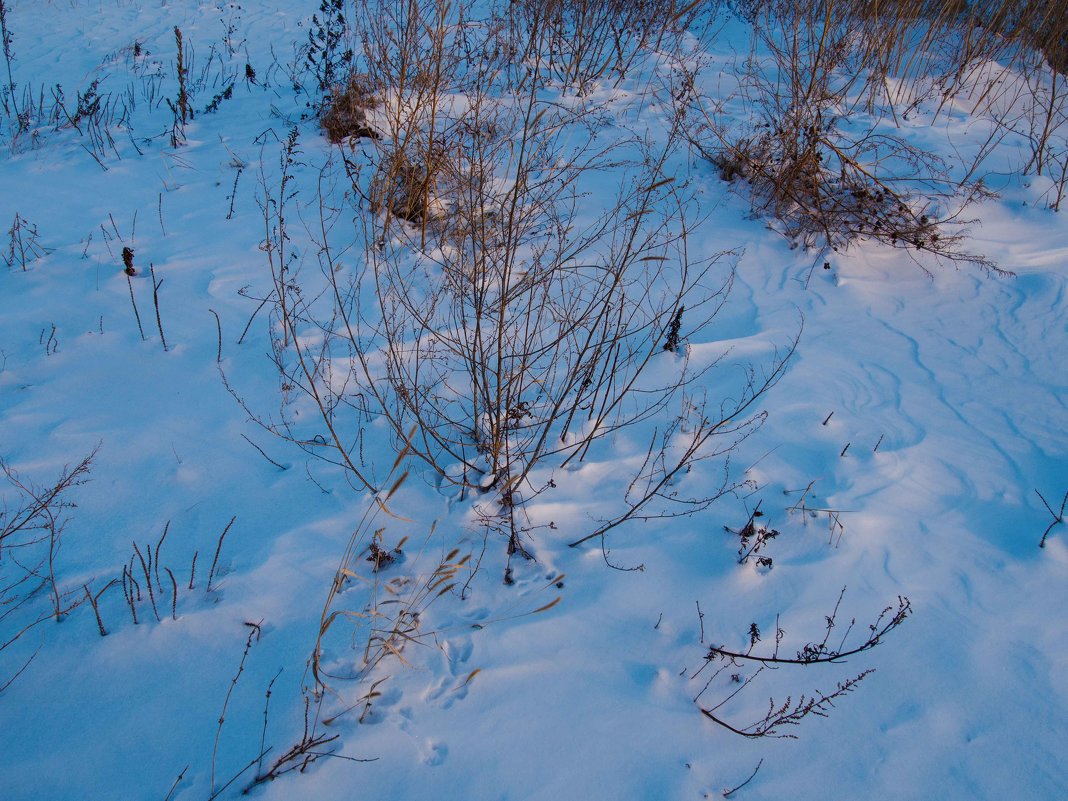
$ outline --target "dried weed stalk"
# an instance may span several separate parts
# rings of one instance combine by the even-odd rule
[[[28,480],[7,461],[0,459],[0,473],[4,480],[4,494],[0,502],[0,619],[5,632],[0,639],[0,654],[37,626],[48,620],[61,620],[82,602],[78,590],[61,590],[57,567],[57,558],[67,521],[67,512],[75,506],[69,497],[73,489],[87,482],[98,447],[72,467],[67,465],[55,480],[41,484]],[[43,595],[49,598],[47,609],[41,610],[35,601]],[[28,660],[15,676],[28,665]],[[11,684],[12,675],[4,686]]]
[[[795,700],[791,697],[780,703],[770,700],[764,716],[748,725],[734,725],[718,712],[750,685],[767,669],[784,665],[803,666],[844,662],[850,657],[867,651],[882,643],[884,636],[901,625],[911,612],[909,598],[899,597],[896,606],[886,607],[868,628],[868,633],[862,642],[846,646],[857,620],[851,619],[836,646],[829,640],[838,623],[839,608],[845,592],[844,587],[832,612],[825,619],[825,629],[821,639],[806,643],[792,656],[781,654],[781,647],[786,635],[776,619],[773,650],[769,653],[753,653],[762,638],[760,629],[755,622],[748,629],[748,647],[744,650],[734,650],[719,646],[711,646],[705,658],[705,664],[690,678],[695,679],[710,665],[718,666],[694,699],[704,716],[732,732],[748,738],[796,738],[794,734],[783,732],[788,727],[797,725],[808,716],[825,717],[838,699],[853,691],[859,682],[875,671],[868,669],[853,677],[837,683],[834,690],[828,693],[817,691],[810,695],[802,695]],[[724,672],[728,674],[731,683],[738,685],[719,703],[709,708],[700,705],[700,698]],[[761,665],[754,673],[743,679],[740,669],[752,663]]]
[[[8,246],[3,255],[4,262],[9,270],[17,268],[24,272],[37,260],[51,253],[55,249],[46,247],[40,244],[37,226],[31,223],[16,213],[8,233]]]

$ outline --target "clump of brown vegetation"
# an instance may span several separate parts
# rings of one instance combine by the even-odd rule
[[[379,139],[381,135],[369,124],[367,112],[377,106],[379,101],[375,89],[367,75],[359,73],[351,73],[344,85],[334,86],[324,104],[319,119],[321,127],[331,142],[336,144],[362,138]]]
[[[414,223],[428,222],[438,216],[438,183],[441,178],[445,159],[438,149],[422,158],[413,158],[402,149],[386,155],[371,185],[371,210],[377,214],[387,213],[393,217]]]
[[[757,0],[742,4],[742,13],[753,26],[754,50],[740,67],[739,91],[725,101],[714,102],[702,94],[693,69],[680,65],[676,97],[694,150],[717,167],[724,181],[743,180],[755,213],[774,219],[773,225],[797,245],[838,251],[858,240],[875,240],[894,247],[927,252],[946,260],[972,262],[991,272],[1002,272],[981,256],[961,251],[963,239],[954,229],[967,205],[990,195],[982,180],[985,159],[1008,134],[1023,136],[1031,155],[1020,173],[1048,176],[1052,183],[1045,203],[1056,211],[1068,185],[1068,146],[1064,82],[1068,22],[1049,0],[976,0],[902,0],[874,3],[870,0]],[[955,108],[990,126],[988,142],[957,160],[941,160],[903,133],[903,122],[928,114],[931,124],[945,111]]]
[[[803,245],[840,250],[856,239],[874,239],[894,247],[928,251],[949,259],[975,262],[991,270],[994,266],[977,255],[961,253],[957,248],[963,237],[947,233],[943,227],[954,215],[938,211],[952,200],[956,188],[943,178],[938,160],[915,149],[896,136],[870,134],[857,141],[842,134],[832,121],[810,118],[823,116],[809,108],[791,114],[784,125],[767,124],[761,134],[728,142],[707,155],[725,181],[744,180],[749,183],[756,209],[779,219],[784,235]],[[885,165],[889,162],[906,163],[927,180],[929,193],[908,190],[893,180]],[[959,207],[987,194],[978,182],[954,201]]]

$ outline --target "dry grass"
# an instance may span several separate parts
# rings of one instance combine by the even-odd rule
[[[938,3],[922,0],[876,3],[871,0],[769,0],[748,6],[756,45],[750,59],[740,65],[741,87],[733,100],[752,110],[750,119],[732,119],[724,110],[729,104],[702,96],[694,73],[683,70],[681,113],[686,117],[690,142],[729,181],[743,179],[756,212],[775,219],[781,232],[800,246],[838,250],[864,238],[950,260],[971,262],[990,272],[1001,272],[981,256],[966,251],[957,224],[965,207],[988,194],[981,179],[983,160],[1009,131],[1024,135],[1031,145],[1031,158],[1023,169],[1054,180],[1047,204],[1057,209],[1068,181],[1068,114],[1062,77],[1045,62],[1061,65],[1057,52],[1068,28],[1047,2]],[[962,105],[993,126],[989,141],[965,162],[944,162],[894,130],[924,102],[927,109]]]
[[[70,499],[73,489],[87,482],[99,446],[74,466],[66,466],[56,479],[40,484],[24,476],[5,460],[0,458],[0,603],[0,624],[4,625],[0,639],[0,654],[37,627],[49,620],[60,621],[84,601],[81,596],[83,588],[69,589],[63,588],[58,569],[58,556],[69,512],[75,505]],[[0,662],[0,692],[12,683],[36,657],[37,651],[16,670]],[[47,607],[42,609],[40,599],[48,597]]]
[[[447,161],[440,149],[428,154],[409,154],[405,149],[385,153],[372,183],[370,195],[371,209],[375,214],[385,214],[412,223],[420,224],[440,220],[443,214],[441,199],[444,189],[441,185],[446,173]]]
[[[348,142],[362,138],[379,139],[380,135],[369,123],[367,113],[380,103],[370,78],[366,74],[352,73],[344,86],[333,87],[319,117],[320,125],[330,141],[335,144]]]

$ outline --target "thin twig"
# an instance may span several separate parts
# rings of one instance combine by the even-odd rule
[[[172,584],[172,620],[177,620],[176,614],[177,594],[178,593],[176,580],[172,572],[168,566],[164,568],[171,580]]]
[[[265,752],[259,754],[254,758],[216,791],[209,796],[208,801],[213,801],[217,798],[230,786],[248,770],[262,761],[263,757],[273,749],[273,747],[268,747]]]
[[[169,349],[165,337],[162,325],[160,312],[158,291],[164,281],[161,277],[157,282],[154,271],[154,265],[150,262],[150,271],[153,288],[153,299],[158,329],[165,353]]]
[[[221,363],[222,334],[221,331],[221,321],[217,312],[213,309],[209,308],[209,311],[214,315],[217,325],[217,364]]]
[[[182,770],[174,782],[167,795],[164,799],[164,801],[170,801],[175,790],[184,777],[189,768],[189,764],[182,769]]]
[[[90,604],[94,612],[98,626],[100,636],[105,637],[107,633],[102,621],[97,603],[87,585],[83,585],[86,597]]]
[[[167,521],[160,539],[156,545],[154,561],[154,572],[158,589],[161,595],[163,591],[159,576],[160,556],[160,549],[168,533],[170,521]]]
[[[16,673],[2,685],[0,685],[0,695],[25,671],[34,660],[43,646],[39,646],[36,650]]]
[[[751,782],[761,767],[764,760],[761,758],[753,772],[746,780],[732,789],[723,791],[723,797],[727,798]]]
[[[196,563],[199,551],[196,549],[192,558],[191,568],[190,573],[190,577],[188,587],[190,590],[194,590],[194,584]]]
[[[158,622],[161,620],[156,605],[154,595],[153,584],[148,566],[137,545],[135,540],[133,546],[136,554],[141,563],[145,576],[151,605]],[[150,545],[149,552],[151,554]]]
[[[242,333],[237,342],[238,346],[242,344],[245,337],[254,320],[258,314],[271,298],[269,296],[262,300],[250,317]]]
[[[279,668],[278,672],[274,676],[269,683],[266,691],[263,715],[263,727],[261,737],[260,758],[257,767],[257,772],[262,771],[262,757],[268,752],[264,749],[268,723],[269,705],[274,684],[283,671],[283,668]]]
[[[1053,518],[1053,520],[1046,529],[1043,534],[1039,546],[1040,548],[1044,548],[1049,533],[1056,525],[1064,523],[1064,516],[1065,510],[1068,505],[1068,490],[1066,492],[1060,508],[1059,512],[1054,512],[1051,506],[1036,488],[1036,493]]]
[[[283,472],[289,468],[278,463],[272,459],[257,445],[253,441],[243,434],[240,435],[251,445],[269,462]]]
[[[220,535],[218,540],[214,558],[209,574],[206,590],[210,593],[213,578],[215,573],[224,538],[237,518],[233,516]]]
[[[230,198],[230,207],[226,219],[228,220],[232,219],[234,212],[234,205],[238,183],[238,181],[242,173],[242,169],[238,168],[236,173],[231,195]]]
[[[262,621],[254,624],[246,620],[244,624],[249,630],[244,650],[239,663],[238,668],[229,685],[220,714],[213,748],[211,770],[211,799],[215,797],[229,786],[236,777],[217,791],[215,775],[218,747],[227,710],[232,694],[244,670],[246,660],[253,644],[254,640],[258,640],[261,630]],[[258,756],[245,769],[256,763],[262,756]]]
[[[132,586],[133,579],[130,575],[130,585],[127,584],[128,569],[124,563],[123,567],[122,584],[125,597],[131,611],[134,625],[138,624]]]
[[[144,333],[132,286],[132,280],[128,274],[127,278],[132,306],[134,311],[137,324],[142,341],[146,340]]]

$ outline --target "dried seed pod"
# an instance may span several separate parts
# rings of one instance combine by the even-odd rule
[[[129,276],[133,276],[137,274],[136,269],[133,264],[134,252],[130,247],[124,246],[122,250],[122,259],[124,267],[124,272]]]

